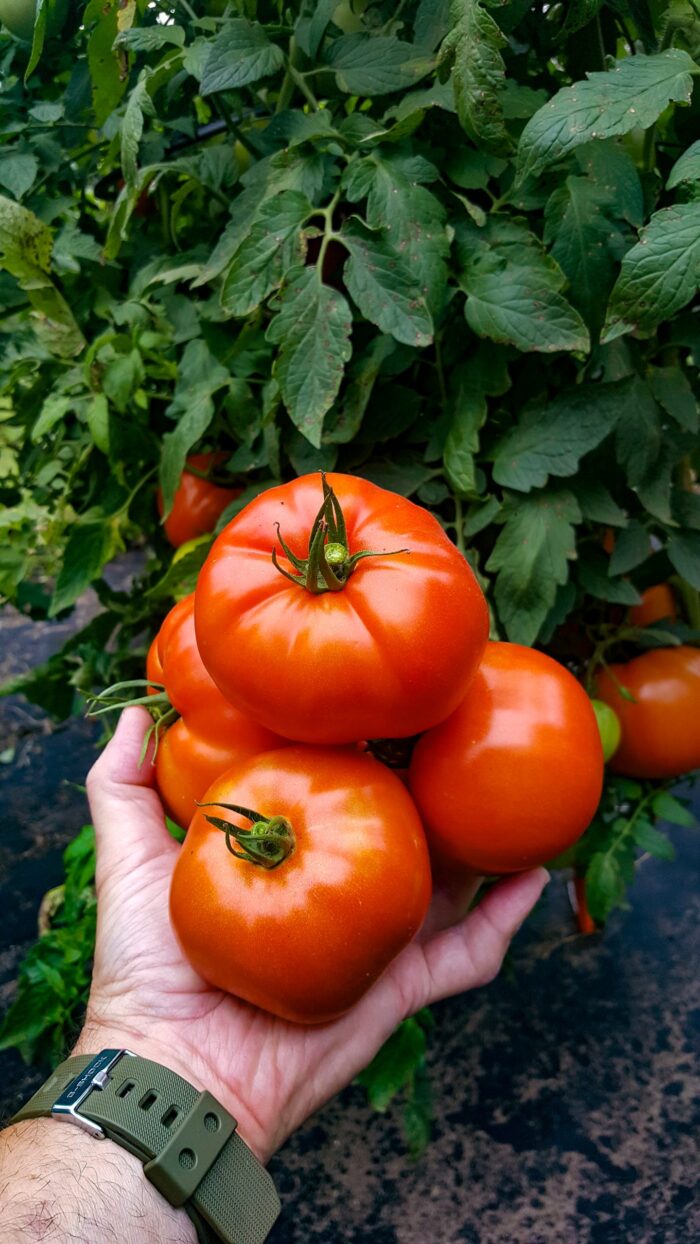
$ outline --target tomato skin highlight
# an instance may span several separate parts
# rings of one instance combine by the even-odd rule
[[[276,523],[291,550],[299,557],[307,557],[309,533],[323,496],[319,473],[271,489],[251,502],[219,535],[200,573],[196,594],[195,615],[199,650],[207,669],[225,696],[242,711],[289,738],[310,743],[346,743],[361,739],[411,736],[440,721],[458,705],[476,669],[488,634],[488,613],[483,594],[469,565],[427,510],[364,480],[338,474],[327,476],[346,517],[349,551],[377,550],[388,555],[360,560],[341,589],[314,594],[280,574],[270,556],[276,546],[282,567],[292,569],[277,543]]]
[[[623,738],[610,763],[611,770],[625,776],[654,779],[680,776],[700,766],[700,649],[682,646],[649,650],[625,664],[613,664],[596,675],[596,694],[613,708],[620,720]],[[622,696],[616,683],[626,688],[635,699],[633,703]]]
[[[241,492],[241,488],[225,488],[190,472],[185,468],[176,491],[172,509],[164,524],[165,534],[171,545],[176,548],[187,542],[213,530],[221,513]],[[192,466],[198,471],[207,472],[227,459],[231,455],[225,452],[190,455],[187,459],[187,465]],[[159,488],[157,496],[158,512],[162,516],[163,511],[162,493]]]
[[[176,604],[166,617],[150,648],[147,659],[147,678],[164,685],[170,702],[180,716],[160,738],[155,760],[156,782],[167,813],[179,825],[186,828],[202,796],[215,777],[235,762],[283,745],[286,741],[246,717],[225,700],[206,672],[198,652],[194,626],[194,594]]]
[[[287,1020],[308,1025],[331,1021],[353,1006],[421,927],[430,901],[431,885],[427,846],[415,805],[398,779],[377,760],[354,749],[288,747],[233,766],[213,783],[202,802],[237,803],[268,816],[281,815],[290,819],[295,840],[294,850],[272,870],[233,856],[227,849],[224,834],[205,820],[207,811],[247,829],[251,824],[239,815],[218,807],[196,811],[173,873],[170,901],[172,923],[185,954],[197,972],[209,983]]]
[[[643,590],[641,604],[629,608],[628,619],[633,626],[646,627],[662,619],[676,620],[677,613],[674,595],[668,584],[659,584]]]
[[[603,779],[602,745],[593,708],[582,687],[564,667],[545,654],[516,644],[490,642],[467,694],[455,714],[420,739],[413,754],[409,774],[410,788],[420,812],[431,850],[484,874],[514,873],[549,861],[575,842],[589,825],[599,802]]]

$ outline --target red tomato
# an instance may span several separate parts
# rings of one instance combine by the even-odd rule
[[[320,474],[313,474],[265,492],[249,504],[219,535],[199,575],[195,612],[198,644],[204,663],[224,695],[246,713],[288,737],[307,742],[337,743],[414,734],[441,720],[458,705],[475,671],[487,640],[488,614],[483,595],[467,562],[426,509],[361,479],[344,475],[327,476],[343,512],[347,531],[334,525],[335,510],[326,508],[314,527],[313,566],[309,566],[310,536],[323,496]],[[318,565],[336,590],[328,589]]]
[[[224,488],[185,469],[177,488],[172,509],[164,524],[165,533],[170,543],[177,548],[188,541],[213,530],[221,513],[241,492],[241,488]],[[201,472],[207,472],[231,456],[226,452],[190,455],[186,464]],[[159,515],[163,513],[162,493],[159,488],[157,497]]]
[[[602,746],[593,707],[581,686],[563,666],[541,652],[510,643],[490,643],[468,693],[455,713],[420,739],[414,751],[409,773],[410,788],[425,824],[429,844],[441,854],[482,873],[494,874],[515,872],[547,862],[574,843],[589,825],[599,801],[603,778]]]
[[[671,589],[668,584],[658,584],[643,591],[641,603],[629,609],[628,618],[632,625],[640,627],[646,627],[662,619],[675,620],[677,615],[675,600]]]
[[[276,751],[234,766],[214,782],[202,801],[215,806],[197,809],[174,871],[170,900],[172,922],[187,958],[206,981],[285,1019],[307,1024],[330,1021],[352,1007],[420,928],[430,903],[431,885],[427,848],[419,818],[410,796],[393,773],[375,759],[356,750],[298,746]],[[260,813],[266,820],[258,825],[226,807],[233,804]],[[230,838],[206,818],[213,815],[220,825],[239,832]],[[260,833],[253,847],[244,830]]]
[[[596,678],[596,694],[614,709],[621,723],[622,740],[609,765],[613,771],[627,776],[643,778],[665,778],[679,776],[700,766],[700,649],[684,646],[647,651],[625,664],[613,664],[600,671]],[[634,702],[623,697],[618,689],[621,684],[634,698]]]
[[[225,700],[206,672],[197,649],[194,625],[194,594],[177,603],[167,616],[148,653],[147,676],[150,680],[164,685],[169,701],[180,717],[160,738],[155,759],[157,784],[167,812],[175,822],[184,827],[188,825],[197,804],[212,781],[232,764],[284,744],[284,740],[245,716]]]

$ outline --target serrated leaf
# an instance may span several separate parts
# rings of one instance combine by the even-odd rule
[[[683,531],[674,533],[668,542],[666,550],[669,559],[674,567],[684,580],[696,589],[700,590],[700,532],[694,531]]]
[[[586,80],[562,89],[530,119],[521,135],[517,156],[518,177],[521,181],[540,172],[550,164],[592,139],[603,139],[627,133],[636,128],[647,128],[656,121],[669,102],[689,102],[693,84],[693,75],[700,71],[688,53],[678,48],[671,48],[651,56],[635,55],[618,62],[611,71],[589,73]]]
[[[505,126],[501,96],[505,82],[505,67],[500,49],[507,45],[507,40],[494,20],[478,0],[451,0],[450,17],[453,27],[442,44],[440,62],[452,66],[452,79],[458,116],[463,129],[487,151],[497,155],[504,155],[510,150],[511,141]]]
[[[363,352],[355,354],[349,372],[349,381],[341,401],[336,405],[331,418],[324,426],[324,443],[343,444],[352,441],[358,432],[383,363],[397,348],[394,339],[387,335],[376,334]]]
[[[677,365],[666,367],[652,367],[649,371],[649,382],[651,390],[657,401],[682,428],[695,433],[699,426],[699,414],[698,401],[686,375]]]
[[[118,105],[128,85],[128,74],[125,70],[128,56],[126,52],[112,49],[119,30],[120,0],[90,0],[82,19],[87,27],[96,19],[96,24],[88,39],[87,56],[91,86],[93,110],[96,126],[101,126]]]
[[[566,37],[576,32],[589,23],[598,13],[602,7],[604,0],[568,0],[565,12],[565,19],[561,29],[561,34]]]
[[[71,398],[60,394],[49,394],[44,401],[37,419],[31,431],[31,441],[36,444],[42,437],[50,432],[56,424],[62,420],[74,404]]]
[[[4,152],[0,165],[0,184],[12,193],[17,200],[21,199],[33,185],[38,171],[38,161],[33,154],[14,151],[10,149]]]
[[[610,384],[577,386],[562,393],[548,404],[538,404],[525,410],[519,421],[496,445],[494,456],[494,477],[499,484],[525,491],[544,485],[549,476],[565,477],[576,474],[581,458],[602,442],[614,429],[619,414],[620,402],[631,386],[626,379]]]
[[[672,861],[675,857],[675,848],[667,836],[659,831],[648,820],[640,819],[635,822],[633,833],[635,843],[640,849],[656,858],[668,861]]]
[[[148,92],[148,78],[145,73],[139,80],[129,96],[121,125],[121,162],[124,179],[128,187],[133,187],[136,183],[138,150],[143,131],[144,113],[153,114],[153,105]]]
[[[224,279],[221,295],[222,307],[232,315],[245,316],[257,307],[281,283],[286,272],[302,259],[301,226],[313,210],[306,196],[294,191],[285,191],[262,206],[248,235],[240,246]]]
[[[575,155],[575,160],[582,173],[597,184],[599,188],[609,199],[610,214],[617,218],[623,218],[636,227],[641,227],[645,218],[644,193],[638,170],[630,154],[620,140],[596,140],[577,148]]]
[[[628,580],[620,577],[611,577],[611,569],[609,559],[603,550],[598,548],[588,548],[581,554],[578,566],[578,578],[587,593],[597,599],[628,606],[639,604],[641,600],[639,592]]]
[[[120,31],[115,41],[115,47],[123,47],[130,51],[141,52],[153,52],[169,45],[184,46],[185,38],[185,31],[183,27],[173,24],[157,24],[147,27],[137,27],[126,30]]]
[[[342,239],[350,254],[344,270],[344,282],[349,293],[364,317],[399,341],[412,346],[426,346],[432,341],[433,326],[432,319],[421,290],[414,280],[410,269],[382,236],[372,233],[358,219],[354,218],[343,224]]]
[[[179,366],[175,394],[165,413],[177,422],[177,427],[163,437],[159,479],[163,497],[163,519],[167,518],[184,467],[187,454],[208,428],[214,414],[213,394],[230,383],[229,372],[218,363],[203,340],[197,337],[186,345]]]
[[[445,210],[434,194],[419,182],[427,177],[423,165],[428,165],[427,178],[433,179],[435,169],[421,158],[378,151],[350,165],[344,183],[348,199],[352,202],[367,197],[366,223],[375,230],[383,229],[394,250],[399,253],[412,270],[428,306],[433,313],[441,309],[445,298],[447,274],[446,258],[449,252],[449,243],[445,227]]]
[[[690,146],[679,158],[673,166],[666,182],[666,188],[670,190],[685,182],[700,181],[700,138]]]
[[[572,493],[566,490],[548,490],[525,498],[507,496],[503,511],[506,523],[497,540],[485,569],[497,572],[495,595],[498,612],[510,641],[532,645],[554,602],[558,587],[568,580],[569,560],[575,556],[576,547],[574,525],[581,520],[580,510]]]
[[[695,828],[698,822],[692,811],[683,804],[668,791],[659,791],[652,800],[652,806],[655,816],[664,821],[688,828]]]
[[[320,447],[323,419],[337,396],[345,365],[351,354],[350,334],[352,325],[352,315],[346,299],[337,291],[322,283],[315,268],[295,269],[281,295],[277,314],[270,324],[266,337],[280,348],[273,369],[291,420],[316,449]]]
[[[410,1018],[404,1021],[381,1048],[367,1068],[360,1072],[358,1080],[365,1087],[371,1105],[378,1111],[385,1111],[397,1093],[411,1082],[413,1076],[424,1060],[426,1048],[426,1034],[415,1018]]]
[[[658,461],[662,443],[662,433],[659,409],[646,383],[639,377],[634,377],[621,392],[622,399],[618,416],[616,434],[616,450],[617,460],[624,469],[629,484],[633,489],[640,486]]]
[[[118,543],[114,527],[104,515],[103,517],[77,523],[72,529],[65,548],[61,567],[50,604],[49,616],[54,617],[63,610],[73,605],[80,595],[101,572],[104,565],[109,561],[116,551]]]
[[[106,454],[109,452],[109,408],[107,399],[104,394],[100,393],[94,395],[88,403],[86,411],[86,421],[95,445],[102,452]]]
[[[61,357],[68,358],[77,354],[83,349],[85,342],[81,331],[68,305],[49,275],[52,243],[50,230],[36,215],[8,198],[0,195],[0,266],[12,274],[26,293],[32,306],[34,327],[47,349]]]
[[[315,60],[326,30],[337,7],[337,0],[319,0],[314,4],[312,14],[306,21],[302,19],[297,23],[296,38],[299,45],[305,53],[311,60]]]
[[[612,851],[594,854],[589,864],[586,875],[586,898],[591,916],[599,923],[605,923],[611,912],[623,900],[626,886],[624,874],[617,857]]]
[[[584,518],[607,525],[620,526],[626,521],[626,513],[617,503],[608,490],[594,474],[593,470],[584,465],[570,485],[575,494]]]
[[[639,522],[632,520],[628,525],[616,533],[615,544],[610,558],[609,569],[612,576],[624,574],[635,568],[648,558],[651,552],[650,536],[648,530]]]
[[[325,61],[335,72],[339,88],[350,94],[375,96],[405,89],[429,72],[434,63],[433,59],[420,53],[419,49],[391,35],[370,35],[363,32],[339,37],[326,48]]]
[[[700,202],[692,202],[663,209],[655,213],[640,234],[639,241],[624,257],[620,273],[611,296],[603,339],[609,341],[622,334],[637,329],[650,330],[663,320],[668,320],[694,297],[700,284]]]
[[[433,52],[450,30],[450,0],[420,0],[414,23],[414,41],[417,47],[428,52]]]
[[[281,48],[269,40],[263,27],[244,18],[234,18],[228,20],[212,44],[204,66],[200,89],[203,96],[222,91],[240,88],[275,73],[284,63],[284,54]]]
[[[568,279],[570,288],[568,297],[581,313],[592,332],[597,335],[603,322],[605,302],[614,281],[613,246],[622,242],[622,235],[605,214],[611,203],[610,195],[595,182],[584,177],[569,176],[552,194],[545,208],[545,243],[551,244],[550,252]]]
[[[451,489],[460,497],[473,499],[479,495],[474,457],[479,448],[479,432],[487,417],[488,408],[484,393],[477,388],[461,385],[452,413],[443,456],[444,469]]]

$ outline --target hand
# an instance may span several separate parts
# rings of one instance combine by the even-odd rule
[[[97,839],[98,922],[94,974],[86,1024],[77,1051],[95,1052],[104,1046],[123,1046],[170,1067],[198,1087],[209,1089],[238,1120],[240,1135],[264,1162],[295,1128],[366,1065],[402,1019],[434,1001],[488,983],[498,972],[509,941],[533,907],[548,879],[543,868],[500,881],[471,913],[460,920],[479,883],[475,878],[463,880],[458,893],[438,892],[424,934],[405,949],[352,1011],[333,1023],[310,1029],[282,1021],[206,984],[185,961],[171,928],[168,912],[169,882],[179,848],[167,831],[149,759],[138,764],[149,716],[143,708],[131,708],[122,713],[117,732],[88,775],[87,786]]]

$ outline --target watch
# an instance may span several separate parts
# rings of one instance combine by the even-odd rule
[[[195,1225],[200,1244],[221,1240],[228,1244],[263,1244],[281,1209],[271,1176],[236,1132],[236,1121],[209,1092],[200,1092],[170,1069],[123,1049],[103,1049],[99,1054],[70,1057],[60,1064],[42,1087],[15,1115],[11,1123],[46,1116],[76,1124],[97,1139],[109,1138],[144,1162],[144,1173],[171,1205],[184,1208]]]

